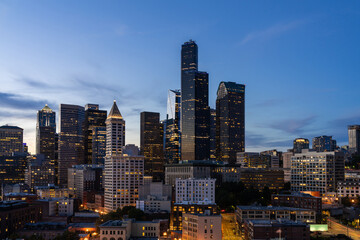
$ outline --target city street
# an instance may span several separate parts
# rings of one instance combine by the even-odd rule
[[[347,228],[347,227],[339,223],[338,223],[331,219],[329,219],[329,233],[334,234],[342,234],[347,235],[353,239],[356,240],[360,240],[360,231],[351,229],[352,228]]]
[[[235,218],[235,214],[233,213],[224,213],[226,214],[221,214],[222,216],[222,232],[223,236],[222,239],[225,240],[237,240],[242,239],[237,233],[237,228]]]

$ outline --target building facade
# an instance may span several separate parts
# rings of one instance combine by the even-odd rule
[[[43,154],[47,157],[52,161],[55,166],[55,145],[56,123],[56,114],[46,103],[45,107],[38,111],[37,115],[36,138],[36,154]]]
[[[147,184],[143,183],[145,184],[139,187],[139,199],[136,203],[136,207],[141,210],[148,213],[166,212],[170,213],[171,209],[172,187],[169,185],[165,185],[160,182],[152,182]]]
[[[244,185],[248,189],[252,187],[261,191],[262,191],[264,187],[267,187],[271,190],[278,191],[284,188],[284,171],[280,169],[263,169],[249,168],[247,169],[240,169],[240,179],[241,181]]]
[[[197,179],[192,178],[188,179],[176,179],[175,193],[176,197],[175,203],[183,204],[187,203],[188,204],[215,204],[215,183],[216,179]]]
[[[55,167],[49,157],[42,154],[36,154],[38,155],[30,156],[28,158],[28,162],[26,171],[25,176],[25,182],[31,189],[33,191],[35,186],[46,186],[49,184],[55,184]]]
[[[217,159],[224,162],[235,163],[236,161],[236,152],[245,152],[245,85],[234,83],[236,82],[221,82],[217,91],[216,108],[216,134],[217,138],[216,142],[217,148]]]
[[[222,239],[221,220],[221,215],[210,215],[207,210],[204,214],[196,214],[186,213],[183,215],[182,226],[182,239],[185,240],[209,239]]]
[[[190,40],[189,42],[185,42],[182,46],[181,55],[181,160],[204,160],[209,159],[210,149],[209,150],[210,113],[210,109],[208,105],[208,73],[198,71],[198,46],[194,41]]]
[[[92,164],[104,164],[104,160],[106,153],[106,127],[92,127],[92,153]]]
[[[236,163],[241,165],[242,168],[269,168],[271,165],[271,156],[266,154],[262,154],[255,152],[238,152],[236,155],[237,158]]]
[[[320,197],[316,197],[309,194],[296,192],[291,193],[293,194],[273,194],[271,198],[271,205],[276,206],[284,206],[291,207],[308,209],[312,209],[316,211],[317,213],[321,213],[322,209],[322,200]]]
[[[163,135],[163,127],[160,121],[160,114],[153,112],[141,112],[140,131],[140,143],[141,155],[143,155],[145,160],[144,165],[145,175],[153,176],[153,181],[162,181],[164,177],[164,168]]]
[[[15,153],[22,153],[24,152],[23,143],[23,129],[19,127],[15,126],[3,125],[5,126],[0,126],[0,157],[3,156],[11,156]]]
[[[301,153],[303,149],[309,149],[309,140],[304,138],[296,138],[293,142],[293,152],[296,153]]]
[[[332,136],[320,136],[318,137],[314,137],[312,141],[312,149],[316,151],[317,152],[328,152],[335,151],[337,146],[336,145],[336,140],[332,139]]]
[[[348,127],[348,134],[349,148],[350,152],[355,153],[359,153],[360,151],[360,125],[351,125],[349,126]]]
[[[69,168],[73,165],[84,164],[84,134],[83,130],[85,117],[84,111],[84,107],[78,106],[76,105],[60,104],[60,120],[59,149],[58,164],[59,186],[67,186],[67,182],[68,178],[67,174]]]

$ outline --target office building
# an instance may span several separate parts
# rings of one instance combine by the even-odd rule
[[[104,160],[106,153],[106,127],[92,127],[92,153],[92,163],[95,164],[104,164]]]
[[[209,141],[210,121],[210,110],[208,104],[208,73],[198,71],[198,46],[194,41],[190,40],[182,45],[181,56],[181,133],[181,160],[204,160],[209,159],[210,153]]]
[[[212,179],[208,178],[209,179],[176,179],[175,190],[176,200],[175,198],[175,203],[182,204],[215,204],[215,183],[216,179]]]
[[[211,215],[208,210],[203,214],[195,214],[187,213],[183,214],[182,227],[182,239],[185,240],[210,239],[222,239],[222,229],[221,225],[222,219],[221,215]]]
[[[38,155],[29,156],[28,158],[28,162],[26,171],[25,176],[25,182],[31,189],[33,192],[35,186],[46,186],[49,184],[55,184],[55,168],[52,162],[49,158],[49,157],[42,154],[36,154]]]
[[[262,191],[264,187],[268,187],[270,190],[275,191],[279,191],[284,188],[284,171],[280,169],[264,169],[258,168],[260,169],[252,168],[248,168],[246,169],[240,169],[240,179],[241,181],[244,185],[248,189],[252,187],[261,191]]]
[[[53,216],[51,217],[58,216],[72,216],[74,213],[75,206],[75,202],[73,198],[43,198],[45,199],[40,199],[33,203],[39,206],[42,206],[44,216]]]
[[[3,156],[11,156],[15,153],[22,153],[24,152],[23,145],[23,129],[16,126],[15,126],[3,125],[5,126],[0,126],[0,157]]]
[[[289,220],[283,219],[277,220],[249,220],[244,222],[244,240],[263,239],[281,239],[302,240],[310,240],[310,226],[305,223],[297,222]]]
[[[85,111],[84,132],[84,140],[85,164],[96,164],[96,160],[99,161],[98,159],[93,159],[93,146],[94,142],[99,144],[99,141],[104,141],[104,129],[101,129],[103,133],[99,135],[99,130],[95,136],[94,134],[94,128],[105,127],[105,121],[107,117],[107,110],[99,110],[99,104],[87,104],[85,107]],[[94,156],[100,159],[106,155],[100,149],[100,153],[104,154],[102,155],[98,156]],[[95,138],[100,136],[100,139]],[[102,147],[104,147],[103,145],[102,143]],[[105,142],[100,142],[103,143]]]
[[[236,82],[221,82],[217,91],[216,108],[216,134],[217,138],[216,142],[217,146],[217,160],[232,163],[236,163],[236,152],[245,152],[245,85],[234,83]]]
[[[318,213],[321,213],[322,209],[322,200],[320,197],[316,197],[309,194],[298,192],[293,192],[289,194],[273,194],[271,198],[271,205],[276,206],[283,206],[299,208],[310,209],[314,210]]]
[[[164,163],[163,140],[163,127],[160,121],[160,114],[153,112],[141,112],[140,131],[140,143],[141,155],[143,155],[145,160],[144,165],[145,175],[153,176],[153,181],[162,181],[164,177]]]
[[[8,201],[4,202],[0,202],[0,239],[5,239],[11,235],[11,234],[16,233],[23,228],[26,223],[34,223],[40,221],[42,217],[42,211],[40,206],[34,206],[22,201]]]
[[[139,186],[143,184],[144,166],[144,157],[140,156],[128,156],[121,153],[125,142],[125,122],[117,106],[115,100],[114,103],[106,121],[107,134],[106,149],[107,149],[106,153],[104,171],[105,176],[104,197],[104,206],[106,212],[112,211],[125,206],[135,206],[139,196],[138,195]]]
[[[165,185],[160,182],[150,182],[152,183],[145,184],[139,187],[139,199],[136,203],[136,207],[147,213],[153,213],[166,212],[170,213],[171,209],[171,197],[172,189],[170,185]]]
[[[60,186],[67,186],[67,182],[68,178],[67,174],[69,168],[73,165],[84,164],[84,135],[83,131],[85,116],[84,111],[84,107],[78,106],[76,105],[60,104],[60,125],[58,163],[58,180]]]
[[[39,236],[39,239],[48,240],[52,240],[56,238],[57,236],[58,240],[62,234],[68,229],[66,225],[67,225],[66,222],[41,222],[37,223],[27,223],[21,231],[21,236],[25,237],[25,239],[29,239],[34,236]]]
[[[42,109],[38,111],[37,115],[36,138],[36,154],[43,154],[45,157],[49,158],[53,165],[55,165],[55,145],[56,123],[56,115],[54,111],[46,104]]]
[[[355,153],[359,153],[360,151],[360,125],[351,125],[349,126],[348,127],[348,134],[349,148],[350,152]]]
[[[165,150],[164,154],[166,163],[178,163],[180,160],[180,144],[181,136],[180,138],[181,133],[180,128],[180,113],[181,95],[180,90],[169,90],[168,93],[167,111],[167,115],[165,133]]]
[[[210,156],[210,160],[212,161],[216,161],[216,110],[214,109],[210,109],[210,123],[209,142]]]
[[[332,136],[320,136],[318,137],[314,137],[312,141],[312,149],[317,152],[331,152],[336,150],[336,140],[334,140],[333,141]]]
[[[304,138],[296,138],[293,143],[293,152],[296,153],[301,153],[303,149],[309,149],[309,140]]]
[[[358,180],[351,180],[339,181],[337,185],[337,196],[341,198],[347,197],[351,199],[354,199],[359,197],[360,195],[360,180],[356,179]]]
[[[0,183],[7,184],[9,184],[24,183],[25,179],[25,173],[27,165],[27,157],[23,154],[24,155],[8,156],[0,156]]]
[[[125,154],[129,156],[136,156],[140,155],[140,151],[139,147],[134,144],[128,144],[123,147],[123,154]]]
[[[103,165],[74,165],[68,169],[68,186],[69,190],[73,193],[75,197],[84,200],[84,192],[89,191],[101,191],[103,188],[102,184],[103,182],[103,169],[104,169]]]
[[[242,168],[267,168],[271,167],[271,156],[267,154],[262,154],[255,152],[238,152],[236,155],[237,159],[236,162],[238,165],[239,163]]]
[[[34,189],[37,195],[40,199],[53,198],[68,198],[69,196],[69,189],[67,188],[61,188],[52,184],[48,184],[47,186],[35,186]]]
[[[338,182],[344,180],[344,154],[341,152],[315,152],[303,150],[303,153],[296,153],[291,159],[291,187],[292,191],[317,191],[323,194],[336,191],[336,187]]]
[[[240,226],[247,220],[273,220],[286,219],[298,222],[311,223],[316,223],[316,212],[315,210],[299,208],[288,207],[276,206],[236,206],[236,210],[235,212],[236,216],[236,220]]]

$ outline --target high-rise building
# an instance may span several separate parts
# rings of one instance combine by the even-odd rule
[[[11,156],[15,153],[22,153],[24,152],[23,147],[23,129],[19,127],[15,126],[14,126],[5,125],[0,127],[0,156]]]
[[[234,83],[236,82],[221,82],[217,92],[216,108],[217,120],[216,127],[217,135],[217,160],[232,163],[236,163],[236,152],[245,152],[245,85]]]
[[[58,181],[60,186],[67,186],[68,175],[67,177],[68,169],[73,165],[78,165],[84,163],[84,136],[83,132],[85,116],[84,107],[78,106],[76,105],[60,104],[60,121],[59,148],[58,173],[59,177]]]
[[[210,125],[209,140],[210,156],[210,160],[216,160],[216,110],[214,109],[210,109]]]
[[[349,144],[349,148],[350,152],[355,153],[360,153],[360,125],[351,125],[349,126],[348,127],[348,132]]]
[[[332,136],[320,136],[318,137],[314,137],[312,141],[312,149],[318,152],[330,152],[336,150],[336,140],[334,140],[333,141]]]
[[[145,175],[153,176],[153,181],[162,181],[164,178],[164,165],[163,142],[163,128],[160,122],[160,114],[153,112],[141,112],[140,140],[140,144],[141,154],[145,157],[144,167],[145,171]]]
[[[84,147],[85,155],[85,163],[87,164],[91,164],[97,162],[93,158],[93,149],[92,149],[94,141],[98,141],[98,139],[94,138],[94,128],[99,127],[105,127],[105,121],[107,117],[107,111],[105,110],[99,110],[99,105],[95,104],[87,104],[85,107],[85,112],[84,133],[84,139],[85,143]],[[102,135],[96,135],[101,138],[104,136]],[[105,156],[104,154],[103,157]]]
[[[45,107],[38,111],[37,115],[36,138],[36,154],[42,154],[49,158],[54,166],[55,164],[55,144],[56,124],[55,113],[46,103]]]
[[[28,158],[28,162],[26,171],[25,176],[25,182],[31,189],[33,191],[35,186],[46,186],[49,184],[55,184],[55,167],[52,161],[49,157],[42,154],[36,154],[38,155],[29,156]]]
[[[105,211],[109,212],[125,206],[135,206],[139,196],[138,192],[139,186],[143,184],[144,164],[144,157],[140,156],[128,156],[121,153],[125,142],[125,122],[117,106],[115,100],[114,103],[106,121],[107,134],[106,141],[106,153],[104,171],[104,175],[105,179],[104,184],[104,203]]]
[[[209,147],[210,115],[210,110],[208,104],[208,73],[198,71],[198,49],[197,44],[191,40],[189,42],[185,42],[182,46],[181,57],[181,160],[204,160],[209,159],[210,151]]]
[[[27,164],[27,158],[25,154],[18,154],[20,155],[10,156],[0,156],[0,186],[3,182],[3,184],[7,184],[24,183],[25,177],[25,172]]]
[[[164,156],[167,163],[175,163],[179,162],[180,158],[180,142],[181,138],[180,133],[181,135],[180,126],[180,113],[181,95],[180,90],[169,90],[168,94],[167,109],[167,115],[165,131],[165,145],[164,150],[165,148]]]
[[[69,190],[73,193],[75,197],[83,200],[85,191],[98,191],[102,190],[103,176],[103,165],[88,165],[74,165],[68,169],[68,186]]]
[[[134,144],[128,144],[123,147],[123,154],[125,154],[129,156],[138,156],[140,154],[140,150],[139,147]]]
[[[92,127],[92,160],[93,164],[104,164],[104,160],[106,153],[106,127],[94,127],[96,126]]]
[[[296,153],[301,153],[302,151],[302,149],[309,149],[309,140],[304,138],[296,138],[293,143],[293,152]]]
[[[294,155],[291,159],[291,189],[294,191],[317,191],[323,194],[336,191],[337,183],[344,180],[344,154],[341,152],[318,152],[308,151],[304,150],[302,153],[298,153]]]

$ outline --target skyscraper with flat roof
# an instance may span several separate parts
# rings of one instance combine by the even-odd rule
[[[163,128],[160,122],[160,114],[155,112],[141,112],[140,140],[141,155],[143,155],[145,159],[144,165],[145,171],[145,175],[153,176],[153,181],[162,181],[164,178],[164,164],[163,141]]]
[[[236,163],[236,156],[237,152],[245,152],[245,85],[232,82],[221,82],[217,91],[216,110],[216,137],[217,153],[216,151],[217,160],[232,163]]]
[[[312,141],[312,149],[318,152],[330,152],[336,150],[336,140],[332,139],[332,136],[320,136],[318,137],[314,137]]]
[[[191,40],[189,42],[185,42],[182,46],[181,55],[181,160],[202,160],[209,159],[210,151],[209,147],[210,115],[210,110],[208,104],[208,73],[198,71],[198,49],[197,44]]]
[[[293,152],[296,153],[301,153],[303,149],[309,149],[309,140],[304,138],[296,138],[293,142]]]
[[[15,126],[14,126],[5,125],[0,127],[0,156],[11,156],[15,153],[20,153],[24,152],[23,145],[23,129],[19,127]]]
[[[55,165],[55,145],[56,123],[56,114],[46,103],[45,107],[38,111],[37,115],[36,138],[36,154],[43,154],[44,156],[49,158],[53,165]]]
[[[360,125],[351,125],[349,126],[348,127],[348,132],[349,144],[349,148],[350,152],[355,153],[360,153]]]
[[[84,107],[75,105],[60,104],[60,120],[59,149],[58,164],[59,186],[66,186],[68,178],[68,168],[72,167],[72,165],[78,165],[84,163],[84,131],[83,133],[85,116]]]

